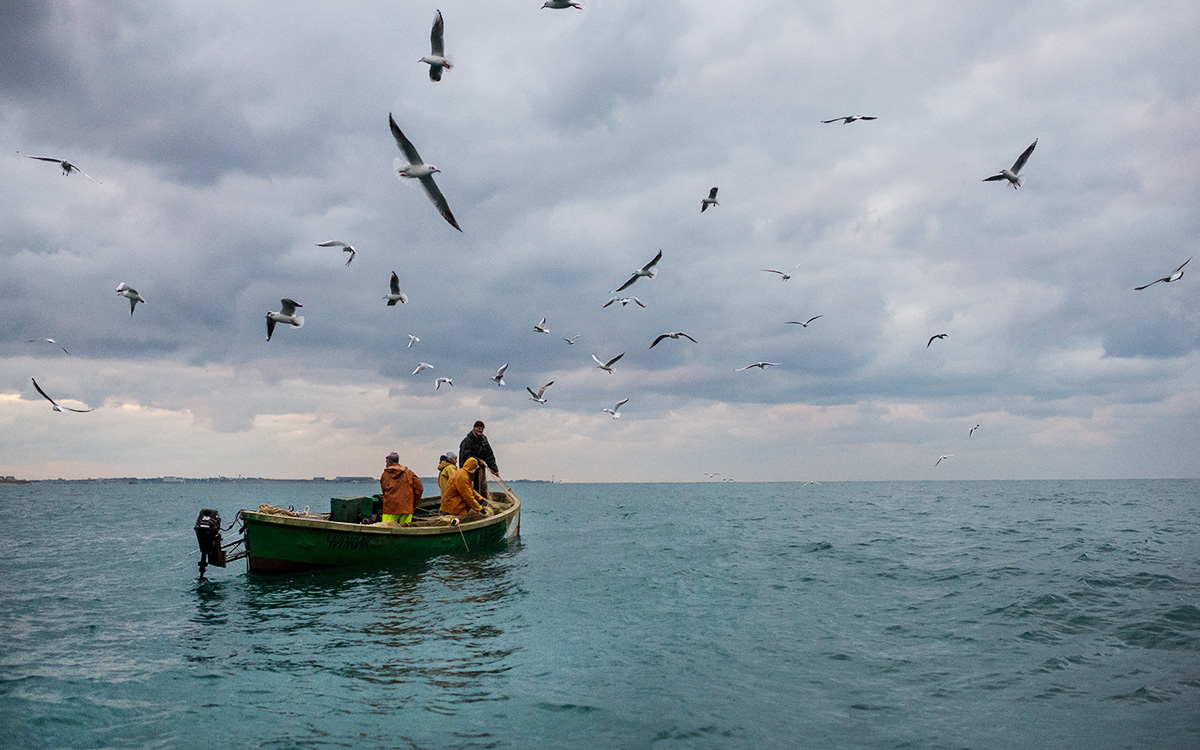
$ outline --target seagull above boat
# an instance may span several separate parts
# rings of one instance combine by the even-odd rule
[[[630,399],[626,398],[617,402],[612,409],[606,408],[602,410],[611,415],[613,419],[617,419],[621,416],[618,412],[619,408],[626,403]]]
[[[443,383],[449,386],[453,386],[453,382],[451,378],[447,377],[439,377],[435,379],[435,390],[439,390]]]
[[[63,169],[63,176],[67,176],[72,172],[77,172],[92,181],[98,184],[103,184],[96,180],[72,163],[66,160],[55,157],[29,156],[28,158],[56,163]]]
[[[948,337],[948,334],[944,333],[940,333],[934,335],[930,337],[929,341],[927,343],[927,349],[931,345],[934,340],[940,339],[944,339]]]
[[[612,375],[612,366],[625,355],[623,351],[622,353],[611,359],[606,362],[603,362],[596,357],[594,353],[591,356],[596,363],[598,368],[603,370]]]
[[[38,393],[52,404],[53,411],[59,412],[68,411],[79,413],[85,413],[95,410],[93,409],[77,409],[61,406],[54,401],[51,397],[47,395],[41,387],[37,383],[35,379],[31,378],[34,386]]]
[[[496,370],[498,371],[490,379],[496,382],[498,386],[505,386],[504,375],[510,363],[506,363]]]
[[[350,254],[345,264],[347,267],[355,259],[356,251],[354,247],[344,242],[336,240],[332,240],[330,241],[316,243],[316,246],[323,247],[340,247],[344,249],[342,251]]]
[[[444,26],[442,14],[438,10],[433,23],[431,34],[431,54],[423,57],[418,61],[430,64],[429,75],[431,81],[440,81],[444,70],[449,70],[453,68],[451,61],[444,55],[444,46],[443,42]]]
[[[136,291],[125,283],[121,282],[115,292],[120,296],[126,297],[130,300],[131,314],[131,318],[138,302],[146,303],[146,300]]]
[[[634,296],[629,297],[611,297],[601,308],[606,308],[615,303],[620,303],[622,307],[626,306],[629,302],[633,302],[644,309],[646,306],[640,299]]]
[[[572,0],[548,0],[540,7],[544,9],[548,8],[553,9],[564,9],[569,7],[573,7],[577,9],[582,9],[582,5],[579,3]]]
[[[539,389],[536,393],[528,387],[526,388],[532,399],[540,404],[545,404],[546,400],[544,394],[548,387],[553,384],[554,381],[550,381]]]
[[[420,338],[410,333],[406,335],[408,335],[408,343],[406,348],[411,348],[414,344],[419,342]]]
[[[288,297],[281,299],[281,310],[278,312],[269,312],[266,314],[267,336],[267,342],[271,339],[276,323],[283,323],[298,328],[304,326],[304,317],[295,315],[296,309],[304,306]]]
[[[719,206],[717,199],[718,187],[712,187],[707,198],[702,199],[701,208],[701,214],[711,206]]]
[[[434,365],[424,362],[419,362],[418,366],[414,370],[412,374],[415,375],[427,369],[433,369]]]
[[[852,116],[837,117],[829,120],[820,121],[825,124],[828,124],[841,121],[844,124],[849,124],[858,120],[869,121],[878,119],[879,118],[876,116],[850,115]]]
[[[974,427],[970,428],[968,435],[969,439],[973,434],[973,432],[981,427],[981,425],[977,423]]]
[[[1181,279],[1184,274],[1183,269],[1191,259],[1190,257],[1189,259],[1179,266],[1168,276],[1161,278],[1142,286],[1134,288],[1139,291],[1160,282],[1169,283]]]
[[[801,263],[797,263],[792,269],[787,272],[774,269],[760,269],[764,272],[772,273],[780,275],[782,280],[786,281],[790,279],[795,269],[798,268]]]
[[[390,278],[390,292],[382,297],[387,301],[386,306],[394,306],[397,302],[406,304],[409,298],[406,294],[400,291],[398,275],[393,271]]]
[[[446,221],[457,230],[462,231],[455,219],[445,198],[433,179],[433,174],[442,171],[434,165],[427,164],[423,161],[413,145],[398,127],[389,112],[389,123],[393,137],[408,162],[396,157],[394,161],[394,169],[399,179],[418,179],[428,195]]]
[[[767,367],[772,366],[779,366],[783,363],[765,362],[756,362],[734,370],[736,371],[734,372],[747,370],[751,368],[758,368],[763,370]]]
[[[658,343],[667,338],[674,339],[685,338],[694,343],[697,343],[695,339],[683,332],[670,332],[668,333],[664,333],[655,338],[649,348],[654,348]]]
[[[45,338],[41,339],[26,340],[26,343],[41,342],[47,342],[59,346],[66,354],[70,356],[70,352],[65,349],[60,343],[55,340],[51,338]]]
[[[1019,173],[1034,150],[1039,140],[1035,139],[1035,141],[1019,156],[1010,169],[1003,169],[997,174],[984,179],[983,181],[992,181],[1007,180],[1015,190],[1022,185]]]
[[[582,335],[577,333],[576,335],[570,338],[564,338],[563,340],[569,345],[573,345],[577,339]]]
[[[823,314],[812,317],[805,321],[786,321],[785,324],[796,324],[806,328],[808,325],[817,319],[823,317]]]
[[[534,332],[545,334],[549,334],[549,330],[546,326],[547,319],[544,316],[537,325],[536,323],[533,327]]]
[[[660,249],[655,257],[648,263],[639,269],[635,270],[627,281],[609,294],[615,294],[624,290],[641,278],[654,278],[657,272],[656,267],[662,256],[662,252]]]
[[[939,458],[935,464],[935,466],[939,464],[944,460],[946,460],[954,456],[954,454],[942,454]]]

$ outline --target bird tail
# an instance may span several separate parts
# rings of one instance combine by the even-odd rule
[[[291,324],[296,328],[303,327],[305,321],[304,316],[295,316],[295,322]]]

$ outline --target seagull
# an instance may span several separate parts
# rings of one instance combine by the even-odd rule
[[[35,379],[31,378],[31,380],[36,390],[47,400],[51,403],[54,411],[58,412],[69,411],[79,413],[85,413],[95,410],[93,409],[76,409],[68,407],[64,407],[59,405],[49,396],[45,393],[37,383]]]
[[[935,464],[935,466],[939,464],[944,460],[951,458],[955,454],[942,454],[939,458]]]
[[[1134,288],[1137,290],[1142,290],[1154,284],[1161,282],[1169,283],[1179,280],[1183,275],[1183,268],[1192,259],[1190,258],[1175,269],[1169,276],[1161,278],[1142,286]]]
[[[103,184],[96,180],[73,164],[66,160],[54,157],[30,156],[28,158],[56,163],[62,168],[64,177],[68,175],[72,172],[77,172],[92,181],[98,184]]]
[[[823,314],[812,317],[805,321],[786,321],[785,324],[797,324],[806,327],[812,322],[819,318],[823,317]]]
[[[398,157],[394,158],[394,169],[399,179],[418,179],[431,199],[447,222],[457,230],[462,231],[451,212],[448,203],[434,181],[433,174],[441,171],[436,166],[424,163],[413,145],[397,126],[391,114],[389,112],[389,123],[392,134],[398,146],[407,159],[407,163]]]
[[[398,302],[402,303],[407,303],[408,297],[405,293],[401,292],[399,286],[399,280],[397,274],[393,270],[390,280],[390,293],[382,297],[387,301],[386,306],[393,306]]]
[[[606,362],[603,362],[596,357],[594,353],[591,355],[593,360],[597,363],[597,367],[605,371],[610,374],[612,374],[612,365],[614,364],[624,356],[624,351],[622,353],[611,359]]]
[[[618,411],[621,406],[628,402],[628,397],[617,402],[612,409],[607,408],[603,409],[603,411],[610,414],[614,420],[620,418]]]
[[[821,121],[822,123],[827,124],[840,121],[844,124],[849,124],[855,121],[860,120],[868,121],[877,119],[879,118],[876,116],[850,115],[851,116],[838,117],[828,120]]]
[[[542,9],[548,8],[555,9],[564,9],[569,7],[573,7],[577,9],[582,9],[582,5],[572,0],[548,0],[543,4]]]
[[[295,315],[296,308],[304,306],[289,298],[283,298],[281,301],[281,310],[278,312],[269,312],[266,314],[267,326],[267,341],[270,341],[276,323],[283,323],[291,325],[298,328],[303,326],[304,322],[304,317]]]
[[[582,335],[577,333],[576,335],[570,338],[564,338],[563,340],[569,345],[573,345],[577,339]]]
[[[506,363],[496,370],[498,371],[490,379],[496,382],[498,386],[502,386],[505,384],[504,375],[510,363]]]
[[[1021,180],[1018,175],[1036,146],[1038,142],[1037,138],[1033,143],[1019,156],[1010,169],[1003,169],[997,174],[984,179],[983,181],[992,181],[1007,180],[1012,186],[1015,189],[1021,186]]]
[[[796,264],[792,269],[787,272],[773,269],[760,269],[764,272],[779,274],[784,281],[789,280],[792,276],[792,272],[801,265],[802,262]]]
[[[771,366],[778,366],[783,363],[765,362],[756,362],[734,370],[736,371],[734,372],[746,370],[756,367],[765,370],[766,367]]]
[[[412,374],[415,375],[427,369],[433,369],[433,365],[425,362],[419,362],[418,366],[414,370]]]
[[[640,278],[653,278],[657,275],[656,266],[662,256],[662,251],[659,250],[654,259],[641,268],[634,271],[631,277],[617,289],[609,293],[613,294],[622,291],[630,286]]]
[[[537,325],[536,323],[533,327],[534,332],[548,334],[549,330],[546,326],[546,319],[544,316]]]
[[[697,344],[696,340],[687,334],[682,332],[670,332],[661,334],[657,337],[655,339],[650,346],[651,349],[665,338],[678,339],[682,337],[687,339]]]
[[[701,208],[701,214],[710,207],[708,206],[718,206],[719,204],[717,200],[718,187],[714,187],[709,191],[708,198],[702,199]]]
[[[344,252],[351,254],[345,265],[348,266],[355,259],[356,251],[354,247],[344,242],[336,240],[332,240],[319,243],[316,243],[316,246],[323,247],[342,247]]]
[[[453,385],[452,379],[448,377],[439,377],[435,379],[435,390],[440,390],[440,385],[444,383],[450,386],[454,386]]]
[[[420,338],[410,333],[406,335],[408,335],[408,343],[406,348],[411,348],[414,344],[419,342]]]
[[[125,283],[121,282],[116,290],[117,294],[130,299],[131,311],[131,318],[138,302],[146,303],[146,300],[136,291]]]
[[[530,393],[531,399],[541,404],[545,404],[546,400],[543,395],[548,387],[553,384],[554,381],[550,381],[539,389],[536,393],[527,386],[527,391]]]
[[[970,438],[975,430],[979,429],[981,425],[977,423],[974,427],[970,428],[968,435],[969,439]]]
[[[26,340],[26,343],[30,343],[42,341],[57,345],[67,354],[70,355],[70,352],[65,349],[60,343],[55,340],[51,338],[45,338],[41,339]]]
[[[454,68],[451,62],[444,54],[444,47],[443,40],[444,24],[442,15],[438,9],[431,31],[431,55],[420,58],[419,62],[430,64],[429,75],[431,81],[441,81],[443,69],[448,70]]]
[[[944,339],[948,337],[948,334],[944,333],[940,333],[930,337],[929,341],[927,343],[927,349],[931,345],[933,340],[940,339]]]
[[[643,308],[647,307],[640,299],[634,296],[629,297],[611,297],[601,308],[606,308],[615,303],[620,303],[622,307],[626,306],[631,301]]]

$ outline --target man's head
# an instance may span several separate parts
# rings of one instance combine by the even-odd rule
[[[399,463],[399,458],[397,452],[391,452],[385,457],[385,461],[388,466]]]
[[[457,458],[456,453],[452,452],[447,452],[443,457],[444,460],[448,462],[453,464],[457,464]]]
[[[485,426],[483,421],[477,420],[474,424],[473,429],[474,433],[478,436],[482,436],[484,431]]]

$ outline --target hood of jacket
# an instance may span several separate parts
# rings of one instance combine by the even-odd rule
[[[399,478],[408,468],[400,464],[391,464],[385,468],[384,473],[385,475],[389,475],[393,478]]]
[[[469,473],[474,473],[478,466],[479,465],[477,459],[474,457],[469,457],[463,464],[462,469],[466,470]]]

